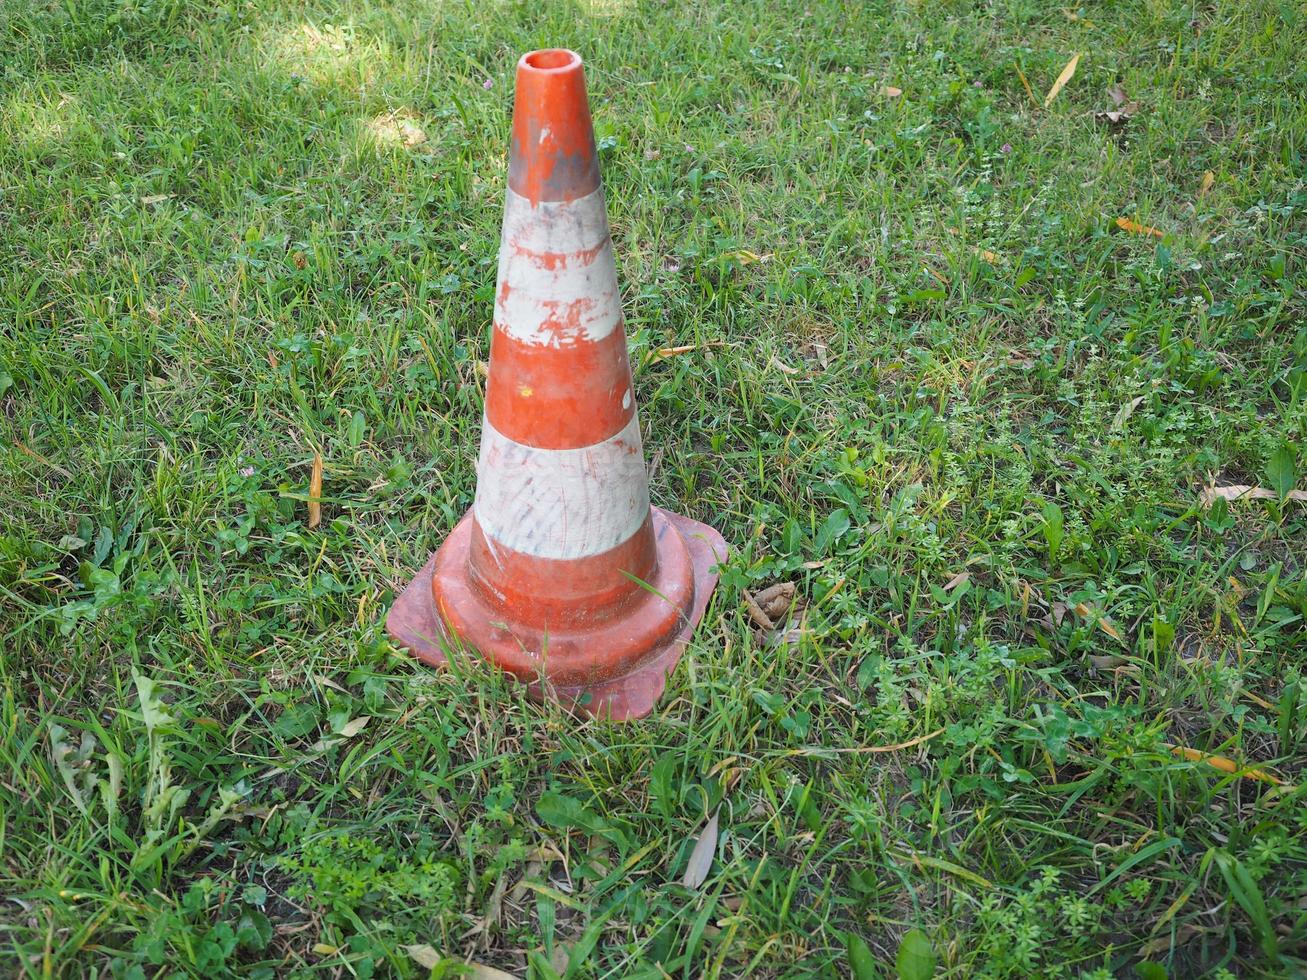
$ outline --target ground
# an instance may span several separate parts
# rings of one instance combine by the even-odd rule
[[[1307,626],[1307,468],[1307,330],[1304,313],[1307,16],[1297,3],[757,2],[516,4],[404,0],[9,0],[0,6],[0,968],[3,976],[455,976],[464,961],[531,977],[900,976],[1284,976],[1307,962]],[[571,46],[586,58],[655,502],[713,524],[734,547],[711,608],[652,717],[626,726],[577,720],[476,667],[435,674],[389,646],[382,625],[389,602],[471,502],[501,214],[513,65],[523,50]],[[781,582],[795,590],[770,631],[748,599]],[[1226,503],[1209,487],[1259,486],[1264,498]]]

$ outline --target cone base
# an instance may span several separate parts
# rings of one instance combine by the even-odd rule
[[[667,676],[674,668],[705,611],[718,577],[713,567],[727,558],[724,538],[711,526],[653,507],[655,523],[664,527],[663,534],[676,534],[680,540],[666,546],[685,549],[693,578],[692,597],[681,620],[681,628],[668,634],[650,636],[649,648],[636,657],[630,670],[617,676],[600,677],[586,684],[557,684],[538,680],[527,682],[528,695],[536,700],[551,699],[590,716],[620,720],[634,719],[649,714],[664,690]],[[439,564],[445,569],[465,567],[468,532],[466,517],[392,605],[386,624],[389,635],[396,644],[431,666],[447,666],[449,650],[467,648],[470,637],[456,637],[436,613],[432,585]]]

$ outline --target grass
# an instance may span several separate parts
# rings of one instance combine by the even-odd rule
[[[901,976],[1286,976],[1307,964],[1307,696],[1307,508],[1285,496],[1307,481],[1307,310],[1304,306],[1307,17],[1296,3],[898,3],[478,4],[417,0],[9,0],[0,7],[0,939],[3,976],[448,976],[465,960],[530,977]],[[652,718],[626,727],[575,720],[482,671],[437,675],[391,650],[380,626],[392,597],[471,502],[515,57],[540,45],[571,45],[586,56],[656,502],[713,523],[735,548],[710,611]],[[742,593],[793,582],[798,600],[776,643],[749,620]],[[697,837],[718,813],[716,859],[698,889],[680,883]],[[1203,506],[1200,491],[1213,483],[1272,487],[1274,499]],[[325,466],[321,526],[308,528],[308,483],[315,454]],[[1096,119],[1117,83],[1141,106],[1122,124]],[[1078,71],[1046,109],[1043,96],[1076,51]]]

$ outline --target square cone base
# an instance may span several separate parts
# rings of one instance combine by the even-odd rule
[[[673,670],[703,615],[719,577],[714,568],[728,556],[723,536],[706,524],[656,508],[682,535],[689,551],[694,575],[694,601],[682,630],[669,641],[646,654],[629,673],[591,686],[561,687],[538,681],[528,684],[528,695],[538,701],[548,697],[570,708],[592,716],[621,721],[639,718],[649,714],[666,687],[666,676]],[[432,595],[432,577],[436,559],[434,554],[393,604],[387,618],[386,629],[394,642],[431,666],[447,666],[447,648],[461,646],[436,616]]]

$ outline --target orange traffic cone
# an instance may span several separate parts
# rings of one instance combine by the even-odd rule
[[[509,172],[475,505],[393,606],[386,624],[392,639],[429,664],[445,663],[445,644],[469,648],[529,684],[533,697],[553,696],[593,715],[625,720],[649,713],[706,606],[727,547],[715,529],[650,506],[612,246],[580,56],[568,50],[542,50],[526,54],[518,63]]]

